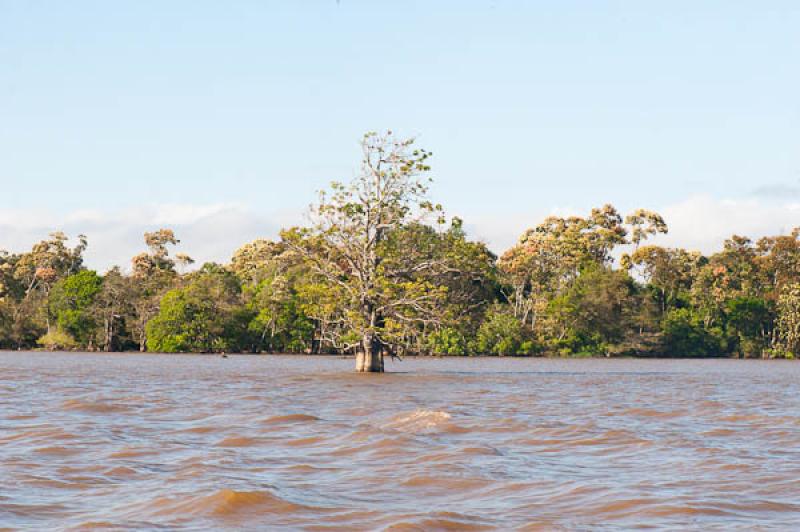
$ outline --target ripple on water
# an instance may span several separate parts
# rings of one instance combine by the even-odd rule
[[[87,401],[75,399],[62,401],[62,409],[70,411],[78,411],[88,413],[103,414],[118,413],[128,411],[129,407],[125,405],[112,403]]]
[[[800,394],[793,393],[800,378],[800,364],[736,361],[477,359],[409,359],[388,369],[402,369],[403,374],[351,375],[352,360],[318,357],[238,357],[228,364],[215,357],[82,354],[1,354],[0,411],[0,524],[17,530],[69,529],[267,530],[278,529],[343,530],[620,530],[647,526],[657,529],[795,529],[800,519]]]
[[[312,415],[302,414],[290,414],[286,415],[278,415],[269,417],[261,421],[262,424],[277,424],[300,423],[307,423],[319,421],[318,417]]]
[[[182,518],[188,516],[205,516],[236,519],[245,519],[267,514],[290,515],[298,512],[318,509],[288,501],[268,491],[237,491],[230,489],[223,489],[208,495],[195,496],[189,495],[182,497],[175,496],[158,498],[147,505],[151,512],[156,516]]]
[[[402,518],[400,521],[389,526],[387,530],[399,532],[424,531],[478,531],[495,530],[495,527],[487,523],[481,518],[453,512],[443,512],[434,512],[427,516],[421,517],[410,517]]]
[[[53,456],[69,456],[81,453],[83,450],[77,447],[51,446],[41,447],[34,449],[35,453]]]
[[[225,438],[216,444],[217,447],[250,447],[259,444],[259,439],[243,436],[230,436]]]

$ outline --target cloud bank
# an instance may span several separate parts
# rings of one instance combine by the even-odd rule
[[[725,240],[736,234],[750,237],[755,240],[764,236],[790,233],[794,227],[800,226],[800,201],[794,201],[792,196],[785,197],[783,202],[754,195],[753,197],[734,199],[721,199],[708,196],[693,196],[679,202],[655,208],[665,219],[669,227],[669,234],[659,236],[649,241],[659,245],[697,250],[709,254],[721,250]],[[555,208],[550,211],[526,214],[511,213],[500,216],[480,217],[471,220],[467,217],[466,227],[472,236],[486,241],[495,252],[501,252],[514,244],[523,231],[536,225],[547,215],[558,215],[585,214],[582,209]]]
[[[71,237],[84,234],[90,239],[85,259],[88,266],[103,271],[116,264],[127,270],[131,257],[145,249],[142,236],[144,232],[166,227],[173,229],[181,242],[177,250],[189,254],[200,264],[207,261],[227,262],[234,251],[244,244],[257,238],[276,238],[281,227],[302,223],[303,212],[283,212],[261,213],[243,204],[156,204],[148,206],[115,211],[81,210],[60,216],[46,211],[0,211],[0,248],[15,252],[24,251],[53,231],[63,231]],[[755,195],[745,199],[720,199],[707,196],[697,196],[657,209],[665,218],[670,228],[669,234],[657,238],[652,242],[667,246],[676,246],[712,253],[721,249],[723,242],[733,234],[747,235],[755,239],[766,235],[787,234],[800,223],[800,202],[792,202],[791,196],[780,202]],[[470,237],[485,241],[495,252],[500,253],[515,243],[524,229],[536,225],[548,214],[564,215],[583,211],[566,208],[555,208],[548,212],[528,213],[508,213],[492,216],[463,214]]]
[[[131,257],[145,250],[142,233],[164,227],[173,229],[181,242],[175,250],[187,253],[200,264],[207,261],[227,262],[234,251],[243,244],[257,238],[275,238],[282,226],[300,222],[300,212],[294,220],[290,214],[283,213],[261,214],[241,204],[192,205],[188,204],[159,204],[116,211],[82,210],[60,216],[47,212],[19,211],[0,211],[0,249],[18,252],[26,250],[53,231],[64,231],[70,238],[85,233],[90,243],[85,255],[87,266],[103,271],[117,264],[127,270]]]

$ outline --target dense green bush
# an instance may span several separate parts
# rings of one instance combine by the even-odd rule
[[[159,352],[213,352],[246,350],[251,341],[248,326],[253,313],[239,304],[240,287],[237,278],[226,270],[210,263],[191,276],[185,287],[174,289],[166,293],[161,300],[158,314],[147,323],[147,346],[149,350]]]
[[[462,333],[454,328],[450,327],[444,327],[428,335],[426,343],[427,347],[432,354],[451,355],[462,355],[468,353],[468,341]]]
[[[690,309],[673,309],[666,314],[663,323],[664,345],[668,350],[667,355],[681,357],[697,357],[718,356],[727,352],[723,332],[718,328],[706,329],[702,321],[697,314]]]
[[[479,354],[508,355],[529,355],[534,353],[534,342],[529,338],[525,329],[518,319],[506,309],[498,305],[492,308],[487,314],[478,331],[474,346],[475,352]]]

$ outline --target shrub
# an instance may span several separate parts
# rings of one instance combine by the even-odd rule
[[[451,327],[445,327],[430,334],[427,339],[426,344],[431,353],[435,354],[456,355],[462,355],[467,354],[467,341],[463,334],[457,330]]]
[[[689,309],[683,309],[674,309],[668,312],[662,324],[662,328],[664,335],[664,342],[669,355],[674,356],[700,357],[707,356],[718,356],[726,352],[722,332],[718,329],[706,329],[698,316]]]
[[[62,350],[75,349],[78,345],[74,338],[67,332],[59,328],[55,328],[38,339],[37,344],[51,350]]]
[[[527,332],[518,319],[506,310],[496,306],[489,311],[479,329],[475,343],[476,351],[480,354],[509,355],[528,355],[534,353],[534,342],[527,337]]]

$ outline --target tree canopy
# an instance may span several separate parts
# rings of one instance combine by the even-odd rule
[[[513,247],[496,256],[484,243],[470,239],[461,218],[445,216],[443,208],[429,197],[431,152],[418,147],[414,141],[388,133],[367,133],[362,139],[360,169],[350,183],[334,182],[310,208],[308,224],[284,229],[276,240],[260,239],[239,247],[228,264],[205,264],[192,270],[193,259],[176,249],[181,243],[169,227],[144,233],[144,251],[132,258],[130,264],[101,274],[86,268],[83,258],[89,242],[82,234],[73,243],[64,233],[54,233],[23,253],[0,252],[0,348],[13,349],[145,350],[163,352],[250,352],[343,353],[355,355],[357,371],[383,371],[385,356],[429,355],[476,355],[563,356],[580,355],[794,357],[800,356],[800,230],[756,240],[734,234],[711,256],[687,249],[660,246],[651,239],[668,231],[667,221],[654,211],[639,208],[624,216],[611,204],[592,209],[584,216],[548,217],[524,232]]]

